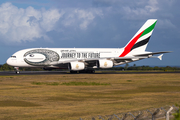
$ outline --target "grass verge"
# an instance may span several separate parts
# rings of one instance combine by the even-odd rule
[[[88,118],[93,116],[102,115],[108,115],[120,113],[125,113],[131,111],[145,110],[151,108],[157,108],[168,105],[172,105],[180,102],[180,74],[169,73],[167,74],[70,74],[48,75],[34,75],[14,76],[0,77],[0,98],[1,96],[0,105],[0,112],[1,114],[0,119],[34,119],[32,120],[44,119],[48,120],[55,119],[61,119],[66,120],[71,119]]]
[[[90,82],[66,82],[62,83],[54,82],[32,82],[32,84],[37,85],[60,85],[73,86],[93,86],[106,85],[112,85],[109,83],[104,83]]]

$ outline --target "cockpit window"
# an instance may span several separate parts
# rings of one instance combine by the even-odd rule
[[[16,58],[16,56],[11,56],[11,58]]]

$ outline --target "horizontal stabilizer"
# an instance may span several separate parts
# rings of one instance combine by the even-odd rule
[[[143,54],[133,55],[137,57],[140,56],[149,56],[158,54],[169,53],[173,51],[163,51],[161,52],[152,52]]]
[[[159,58],[161,61],[162,59],[163,54],[160,55],[156,58]]]
[[[159,60],[163,60],[162,59],[163,54],[162,54],[158,56],[151,56],[148,58],[158,58]]]

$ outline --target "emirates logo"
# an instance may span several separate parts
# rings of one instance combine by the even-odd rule
[[[80,68],[79,67],[78,63],[77,65],[76,63],[76,69]]]
[[[107,62],[106,63],[105,61],[104,66],[107,67]]]

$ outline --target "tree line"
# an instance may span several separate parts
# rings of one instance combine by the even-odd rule
[[[169,70],[172,71],[176,71],[180,70],[180,67],[174,67],[168,66],[164,67],[154,66],[156,67],[144,66],[136,66],[135,64],[132,66],[127,65],[129,64],[125,64],[123,68],[123,66],[116,67],[105,69],[96,69],[99,70],[119,70],[124,71],[129,70],[140,71],[147,70],[145,71],[150,70],[148,71],[154,70],[169,71]],[[6,64],[2,64],[4,65],[0,65],[0,71],[13,71],[14,69],[15,68]],[[26,68],[22,67],[18,69],[21,71],[41,71],[44,69],[42,68]]]
[[[5,63],[6,64],[0,65],[0,71],[11,71],[15,70],[14,67],[10,66],[9,65]],[[44,69],[40,68],[28,68],[20,67],[19,70],[22,71],[42,71]]]

